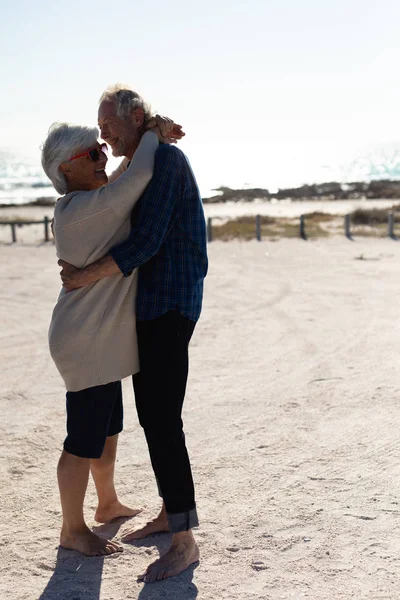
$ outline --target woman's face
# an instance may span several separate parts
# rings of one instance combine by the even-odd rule
[[[100,144],[97,144],[95,148],[88,149],[87,153],[77,157],[71,157],[70,161],[63,162],[60,168],[67,180],[68,188],[68,192],[75,191],[88,191],[96,189],[108,183],[108,178],[105,172],[105,168],[108,159]],[[98,153],[89,151],[96,149]]]

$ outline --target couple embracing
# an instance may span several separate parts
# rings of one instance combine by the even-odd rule
[[[167,553],[149,566],[140,579],[151,582],[178,574],[200,558],[192,531],[198,524],[193,481],[181,416],[188,373],[188,346],[201,311],[204,278],[207,272],[206,230],[202,204],[195,178],[185,155],[172,144],[184,135],[180,126],[165,118],[154,117],[141,96],[127,86],[116,85],[107,89],[100,99],[98,118],[101,138],[110,145],[114,156],[125,157],[109,178],[105,173],[107,144],[99,144],[98,129],[57,122],[50,129],[42,150],[42,165],[55,188],[62,196],[56,203],[54,218],[54,233],[63,287],[53,312],[49,333],[50,352],[67,388],[67,434],[58,466],[58,478],[63,516],[60,546],[91,556],[102,556],[122,551],[120,544],[98,537],[85,525],[83,505],[90,472],[94,480],[99,500],[95,520],[106,522],[117,517],[138,514],[119,502],[114,487],[114,471],[118,437],[123,427],[121,379],[132,375],[138,417],[147,441],[152,465],[163,504],[159,516],[139,531],[129,531],[121,540],[127,541],[160,531],[169,531],[173,534],[171,546]]]

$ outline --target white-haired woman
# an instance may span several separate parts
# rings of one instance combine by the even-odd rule
[[[98,537],[86,525],[83,514],[83,505],[90,470],[96,486],[99,502],[95,518],[102,523],[120,516],[132,516],[138,513],[119,503],[114,486],[114,471],[118,434],[122,431],[123,417],[121,379],[139,371],[134,308],[137,282],[136,272],[126,279],[121,273],[69,293],[62,289],[53,313],[49,331],[50,353],[67,387],[67,435],[58,467],[58,478],[63,516],[60,545],[90,556],[111,554],[122,550],[115,542]],[[105,169],[107,161],[106,146],[98,144],[98,129],[57,122],[50,129],[42,151],[42,166],[57,191],[64,195],[57,201],[54,217],[54,232],[58,258],[82,268],[103,256],[114,246],[128,237],[130,229],[130,215],[135,204],[152,178],[155,153],[160,141],[174,141],[182,136],[179,126],[174,127],[171,121],[160,118],[157,122],[165,134],[176,139],[162,137],[158,126],[144,134],[130,164],[117,171],[118,178],[109,185]]]

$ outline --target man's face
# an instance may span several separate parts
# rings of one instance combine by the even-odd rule
[[[124,120],[118,117],[116,113],[116,105],[112,102],[105,101],[99,106],[98,117],[98,123],[102,138],[111,146],[113,156],[118,157],[125,156],[131,159],[138,145],[140,138],[139,129],[143,123],[144,117],[144,112],[140,109],[135,109],[132,113],[131,118]]]

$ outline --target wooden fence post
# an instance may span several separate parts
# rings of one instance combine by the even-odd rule
[[[303,240],[307,240],[307,238],[305,230],[305,217],[306,216],[302,215],[300,217],[300,236]]]
[[[344,219],[344,223],[345,235],[348,239],[352,239],[350,227],[351,225],[351,216],[350,214],[346,214]]]
[[[388,215],[388,236],[393,239],[395,238],[394,229],[394,213],[392,212],[391,211]]]
[[[12,238],[12,242],[15,243],[17,241],[16,234],[16,227],[15,223],[11,223]]]
[[[48,242],[49,240],[49,219],[46,215],[44,218],[44,226],[45,238],[45,242]]]
[[[212,232],[212,218],[210,217],[208,218],[207,227],[207,236],[208,242],[212,242],[213,237]]]
[[[261,219],[260,215],[257,215],[256,218],[256,239],[259,241],[261,241],[262,237],[261,236]]]

